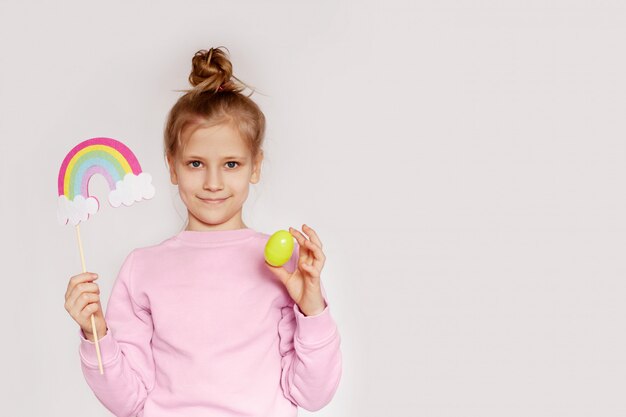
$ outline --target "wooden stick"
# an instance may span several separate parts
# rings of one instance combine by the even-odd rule
[[[102,376],[104,372],[103,368],[97,333],[94,315],[92,312],[91,317],[92,332],[94,336],[97,356],[100,373]],[[85,263],[83,249],[80,234],[79,226],[77,223],[76,230],[77,236],[81,259],[82,264],[83,272],[87,272]]]

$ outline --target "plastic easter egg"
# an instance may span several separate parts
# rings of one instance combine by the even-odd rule
[[[264,253],[265,260],[271,265],[277,267],[284,265],[291,257],[294,247],[294,237],[287,230],[279,230],[270,236],[265,246]]]

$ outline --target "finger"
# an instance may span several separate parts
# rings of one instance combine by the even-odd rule
[[[95,302],[92,302],[88,304],[81,310],[80,309],[79,315],[83,320],[87,321],[92,314],[96,315],[98,311],[101,307],[99,303]]]
[[[78,302],[80,297],[84,294],[95,294],[99,296],[100,292],[98,285],[94,283],[90,282],[84,282],[76,285],[70,294],[66,303],[70,308]]]
[[[305,243],[307,239],[304,235],[294,228],[290,227],[289,230],[296,239],[298,243],[299,247],[299,260],[309,262],[309,252],[307,248]]]
[[[305,263],[308,265],[314,265],[316,269],[320,271],[323,266],[325,259],[325,257],[319,246],[312,242],[303,235],[298,231],[296,229],[290,228],[290,231],[294,231],[297,235],[296,239],[297,239],[300,245],[301,251],[301,255],[302,253],[306,254],[299,259],[300,264]]]
[[[307,247],[313,254],[313,266],[320,271],[324,264],[326,258],[321,248],[316,244],[308,240],[305,243]]]
[[[83,311],[87,305],[93,303],[97,303],[99,299],[99,295],[92,293],[82,293],[77,299],[71,309],[74,315],[80,316]]]
[[[292,234],[301,246],[303,246],[304,245],[303,240],[306,240],[306,238],[301,232],[294,228],[290,227],[289,230],[291,234]]]
[[[72,301],[79,297],[81,293],[86,292],[96,293],[99,294],[100,292],[99,287],[96,283],[90,282],[83,282],[76,285],[70,293],[68,297],[68,301]]]
[[[97,274],[89,272],[85,272],[74,276],[70,278],[65,295],[66,300],[69,295],[75,287],[77,285],[80,283],[85,282],[96,280],[99,276]]]
[[[303,224],[303,231],[309,236],[311,241],[318,245],[320,248],[324,248],[317,234],[312,228],[305,224]]]
[[[100,307],[97,303],[92,303],[87,305],[81,310],[80,311],[79,315],[87,320],[92,314],[96,314]]]
[[[319,272],[316,266],[304,263],[301,263],[301,267],[308,275],[316,277],[319,277]]]

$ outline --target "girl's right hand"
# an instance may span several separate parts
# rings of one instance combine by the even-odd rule
[[[71,277],[65,295],[65,308],[71,316],[80,326],[86,338],[94,343],[95,339],[92,331],[91,316],[93,313],[95,321],[97,334],[99,339],[106,335],[107,327],[103,314],[99,296],[100,292],[98,285],[91,281],[98,278],[97,274],[86,272]]]

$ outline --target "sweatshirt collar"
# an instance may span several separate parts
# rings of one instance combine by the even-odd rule
[[[208,231],[192,231],[184,230],[178,233],[174,238],[184,243],[197,244],[216,244],[236,242],[246,240],[255,235],[257,232],[250,228],[243,228],[241,229]]]

